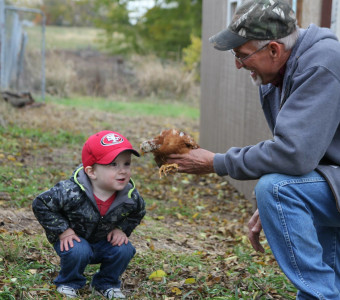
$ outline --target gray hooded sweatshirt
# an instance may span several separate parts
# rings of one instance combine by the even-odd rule
[[[262,141],[257,144],[240,148],[236,147],[231,148],[224,154],[217,153],[214,158],[214,168],[217,174],[221,176],[228,175],[236,179],[242,180],[257,179],[266,174],[277,173],[300,176],[316,170],[325,176],[332,189],[336,199],[340,199],[340,137],[340,44],[335,36],[329,29],[318,27],[312,24],[306,29],[299,29],[299,37],[287,62],[282,89],[270,84],[260,86],[259,90],[262,107],[270,129],[273,135],[272,139]]]

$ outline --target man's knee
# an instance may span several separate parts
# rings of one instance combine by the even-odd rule
[[[277,174],[266,174],[260,178],[255,188],[255,193],[258,206],[259,205],[269,197],[272,197],[274,188],[276,182],[275,178]]]

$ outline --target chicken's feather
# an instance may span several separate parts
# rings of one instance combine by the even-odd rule
[[[155,161],[160,168],[160,177],[163,172],[166,175],[171,172],[172,173],[177,171],[176,166],[171,165],[170,169],[166,163],[167,159],[170,154],[183,154],[188,152],[192,149],[196,149],[200,147],[192,137],[184,132],[174,129],[167,129],[169,130],[164,130],[157,136],[152,139],[144,141],[140,146],[141,153],[153,153]]]

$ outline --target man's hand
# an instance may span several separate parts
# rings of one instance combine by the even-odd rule
[[[257,209],[251,218],[248,223],[248,228],[249,230],[248,237],[250,241],[253,248],[257,251],[264,253],[264,249],[260,243],[260,234],[262,230],[262,226],[261,221],[259,215],[258,209]]]
[[[200,148],[191,150],[189,153],[183,154],[171,154],[167,160],[167,163],[171,164],[176,163],[179,167],[179,172],[183,173],[196,174],[203,174],[214,173],[213,162],[214,157],[214,153],[204,149]]]
[[[73,245],[73,240],[76,240],[77,242],[81,242],[80,238],[76,235],[73,229],[69,228],[68,229],[64,231],[60,236],[59,234],[60,244],[60,249],[63,253],[64,250],[68,251],[70,245],[70,248],[73,248],[74,244]]]
[[[126,244],[128,243],[128,239],[125,233],[121,230],[117,228],[114,228],[107,236],[107,241],[111,243],[112,246],[117,246],[115,245],[121,246],[123,243]]]

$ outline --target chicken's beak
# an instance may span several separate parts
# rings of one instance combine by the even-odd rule
[[[144,156],[145,153],[142,148],[142,145],[140,145],[140,155],[143,156]]]

